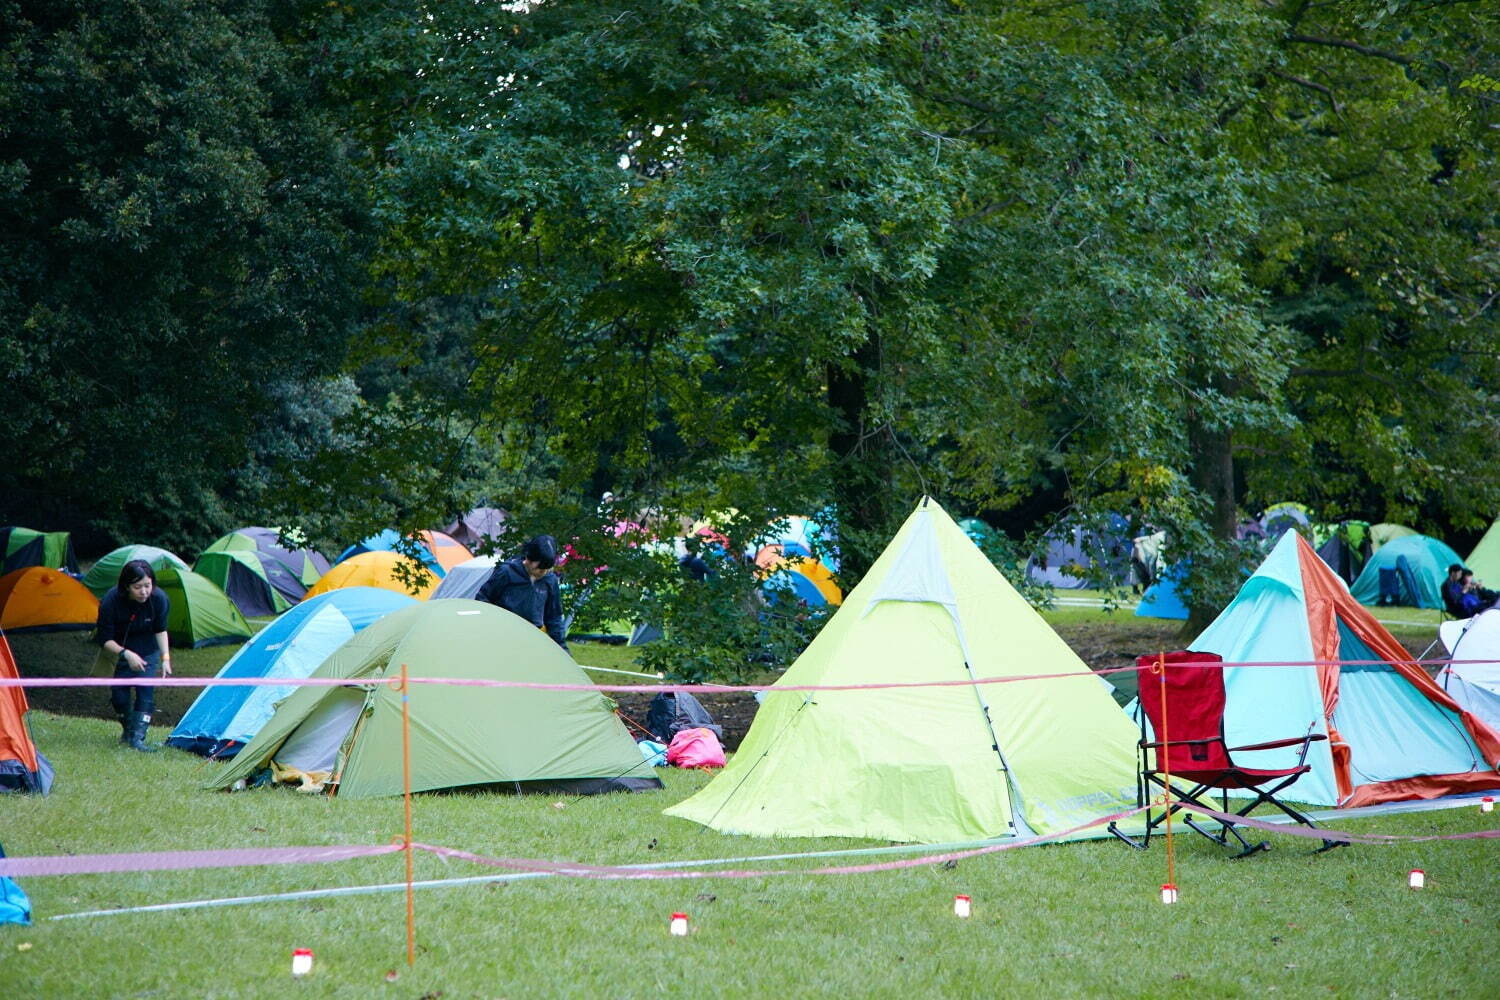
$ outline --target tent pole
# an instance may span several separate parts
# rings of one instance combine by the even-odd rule
[[[415,958],[414,877],[411,799],[409,693],[407,663],[401,664],[402,740],[404,820],[404,844],[406,884],[407,960],[409,966],[413,966]]]

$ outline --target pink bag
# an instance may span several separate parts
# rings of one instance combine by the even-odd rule
[[[667,750],[667,760],[670,765],[682,768],[707,768],[724,766],[726,762],[725,753],[718,739],[712,731],[701,727],[679,731],[672,739]]]

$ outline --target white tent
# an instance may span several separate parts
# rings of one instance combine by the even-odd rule
[[[1444,668],[1437,676],[1437,681],[1463,708],[1494,728],[1500,729],[1500,609],[1492,608],[1471,618],[1444,622],[1439,627],[1440,638],[1451,660],[1479,662],[1458,662]]]

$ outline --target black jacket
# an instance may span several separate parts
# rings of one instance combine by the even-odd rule
[[[501,607],[546,630],[549,636],[563,649],[567,649],[562,618],[559,581],[555,573],[549,573],[539,580],[532,580],[520,557],[498,564],[476,595],[476,599]]]

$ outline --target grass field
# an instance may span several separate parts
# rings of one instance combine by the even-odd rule
[[[56,920],[51,917],[93,910],[398,882],[405,873],[400,855],[335,864],[25,878],[37,923],[0,927],[0,997],[548,997],[552,996],[1151,997],[1500,997],[1500,962],[1492,958],[1500,914],[1500,871],[1493,839],[1353,847],[1314,857],[1308,841],[1273,834],[1271,852],[1237,861],[1200,837],[1177,839],[1178,906],[1159,903],[1167,856],[1159,839],[1144,853],[1109,840],[1026,849],[856,876],[808,874],[812,866],[892,860],[906,855],[727,864],[719,867],[795,869],[795,874],[745,879],[606,881],[537,877],[418,891],[416,966],[405,965],[405,895],[394,892]],[[101,720],[34,710],[32,729],[60,775],[52,796],[6,798],[0,806],[0,842],[14,856],[390,842],[403,829],[400,800],[340,800],[269,788],[229,796],[201,789],[212,765],[177,751],[144,756],[117,747],[118,727]],[[414,798],[414,838],[485,855],[635,865],[884,846],[867,841],[745,838],[722,835],[660,813],[708,781],[707,774],[662,770],[664,792],[587,798],[454,793]],[[1047,614],[1064,633],[1082,632],[1123,656],[1169,642],[1171,626],[1076,606]],[[1463,810],[1344,820],[1338,826],[1358,832],[1427,835],[1500,828],[1500,814]],[[12,637],[24,673],[74,673],[85,648],[74,635]],[[417,879],[451,879],[494,874],[498,870],[418,854]],[[210,675],[234,650],[222,648],[177,653],[179,672]],[[629,669],[632,650],[591,644],[574,650],[580,662]],[[302,981],[289,975],[292,948],[315,950],[316,970]],[[685,940],[667,935],[668,916],[688,911],[694,930]],[[951,912],[955,892],[974,897],[974,917],[961,921]],[[1429,887],[1417,893],[1406,888],[1406,872],[1425,868]]]

